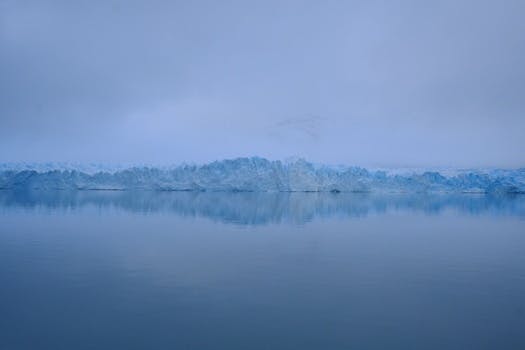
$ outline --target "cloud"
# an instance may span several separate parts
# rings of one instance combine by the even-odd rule
[[[270,136],[281,140],[296,136],[303,137],[311,141],[316,141],[320,139],[321,135],[321,127],[324,121],[321,117],[314,115],[307,115],[300,117],[283,119],[272,125],[268,131]]]
[[[0,160],[154,161],[199,161],[230,156],[256,154],[279,159],[291,154],[322,160],[360,164],[409,163],[413,165],[477,165],[522,166],[525,140],[519,131],[525,129],[525,26],[521,15],[525,9],[524,1],[442,1],[431,4],[414,1],[269,1],[249,4],[243,1],[201,1],[193,2],[155,1],[4,1],[0,2]]]

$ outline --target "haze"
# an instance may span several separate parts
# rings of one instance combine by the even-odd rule
[[[524,167],[525,136],[525,1],[68,1],[0,1],[0,161],[151,162],[155,163],[202,162],[225,158],[257,155],[276,160],[296,155],[317,162],[375,166],[466,166]]]

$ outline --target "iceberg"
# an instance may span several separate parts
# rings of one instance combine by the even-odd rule
[[[465,170],[449,169],[443,171],[419,169],[369,169],[352,166],[333,166],[314,164],[302,159],[296,159],[289,161],[270,160],[258,157],[221,160],[201,165],[183,165],[167,167],[153,166],[124,166],[84,165],[59,163],[31,164],[0,163],[0,189],[9,190],[33,189],[42,190],[146,190],[169,191],[218,191],[241,192],[329,192],[422,193],[525,193],[525,168],[515,169],[469,169]]]

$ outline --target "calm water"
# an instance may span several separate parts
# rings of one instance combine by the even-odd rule
[[[378,196],[345,194],[167,193],[99,192],[16,193],[0,192],[0,349],[426,349],[525,349],[525,196],[505,197],[474,195],[411,196],[407,195]]]

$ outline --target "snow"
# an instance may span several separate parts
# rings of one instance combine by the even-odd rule
[[[434,169],[367,169],[358,167],[328,166],[310,163],[302,159],[288,160],[284,162],[253,157],[224,160],[201,165],[185,165],[165,167],[155,166],[139,166],[61,163],[8,163],[0,164],[0,189],[84,190],[136,190],[219,191],[289,192],[297,191],[334,192],[380,192],[384,193],[401,192],[429,192],[525,193],[525,168],[517,169],[446,169],[442,171]]]

